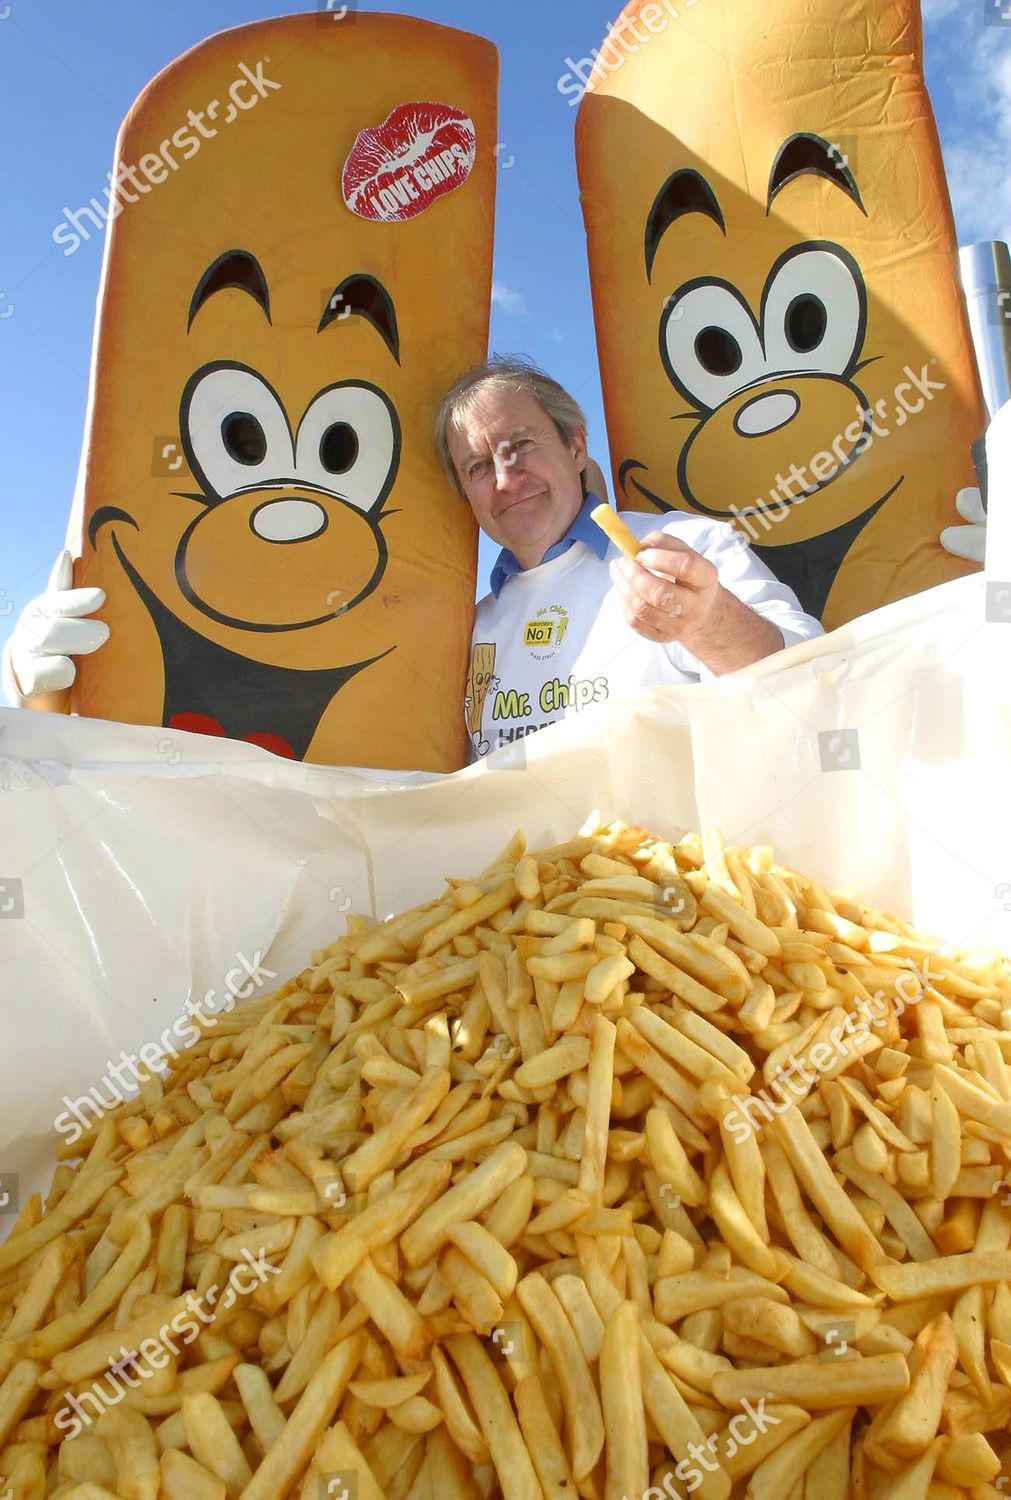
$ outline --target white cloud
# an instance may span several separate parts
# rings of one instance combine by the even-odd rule
[[[493,281],[491,293],[492,306],[500,308],[505,314],[516,316],[525,316],[528,310],[525,298],[521,293],[500,281]]]

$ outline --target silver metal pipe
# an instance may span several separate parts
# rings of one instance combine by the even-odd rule
[[[1007,243],[989,240],[961,248],[959,254],[962,278],[968,309],[970,325],[985,400],[990,418],[1011,398],[1011,257]]]
[[[990,419],[1011,399],[1011,255],[1007,244],[1000,241],[984,241],[961,248],[959,254],[962,281],[967,305],[971,333],[985,402]],[[972,446],[983,503],[987,504],[987,477],[985,445],[982,435]]]

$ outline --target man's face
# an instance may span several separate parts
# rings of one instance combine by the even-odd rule
[[[582,505],[581,473],[586,463],[585,435],[581,430],[567,443],[535,397],[528,392],[490,388],[482,392],[460,429],[451,426],[448,438],[450,453],[465,495],[481,528],[496,542],[512,551],[523,567],[535,566],[548,548],[564,534]]]

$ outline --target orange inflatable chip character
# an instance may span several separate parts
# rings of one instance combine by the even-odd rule
[[[85,448],[71,534],[77,584],[105,589],[109,643],[80,662],[71,705],[79,714],[228,735],[298,759],[382,767],[452,770],[465,762],[464,696],[476,574],[476,527],[439,471],[430,431],[441,395],[459,371],[485,355],[489,320],[495,178],[497,54],[484,39],[406,17],[353,13],[288,16],[215,35],[167,67],[140,96],[120,131],[114,184],[148,184],[116,207],[108,229]]]
[[[577,151],[607,423],[619,506],[637,509],[685,509],[731,521],[825,627],[973,570],[939,544],[941,530],[956,521],[955,494],[976,481],[969,448],[985,429],[984,411],[957,270],[955,234],[937,137],[923,79],[919,0],[638,0],[629,1],[598,58],[577,120]]]

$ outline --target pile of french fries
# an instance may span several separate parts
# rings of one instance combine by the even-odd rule
[[[0,1252],[0,1497],[71,1500],[379,1500],[636,1500],[651,1492],[713,1500],[997,1500],[1011,1490],[1011,964],[999,954],[958,952],[774,862],[771,848],[724,848],[717,835],[662,842],[640,828],[593,819],[570,843],[529,853],[520,834],[483,873],[378,926],[351,915],[346,932],[273,995],[206,1021],[202,1038],[64,1153],[47,1201],[29,1200]]]

